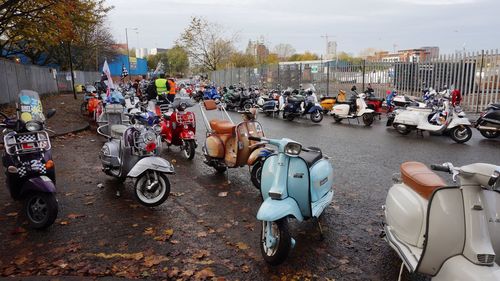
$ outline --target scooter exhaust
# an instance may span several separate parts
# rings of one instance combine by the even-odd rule
[[[482,125],[478,126],[477,127],[478,130],[493,131],[497,132],[500,131],[500,128],[485,126],[480,126]]]

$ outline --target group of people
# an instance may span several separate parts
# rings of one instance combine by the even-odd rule
[[[173,103],[176,93],[176,83],[174,79],[170,77],[166,77],[164,73],[161,73],[154,81],[154,83],[150,83],[146,90],[146,94],[149,100],[155,99],[157,98],[161,100],[167,100]],[[185,92],[185,88],[183,84],[181,86],[180,93]]]

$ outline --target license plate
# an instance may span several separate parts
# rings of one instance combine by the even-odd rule
[[[21,111],[24,112],[30,112],[31,110],[31,106],[29,105],[21,105]]]

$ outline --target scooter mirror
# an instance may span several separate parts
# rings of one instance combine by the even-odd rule
[[[49,109],[47,112],[46,116],[48,119],[54,116],[56,112],[56,109],[52,108],[53,109]]]

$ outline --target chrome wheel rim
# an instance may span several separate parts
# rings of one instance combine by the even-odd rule
[[[48,209],[47,202],[41,197],[35,196],[37,197],[32,197],[32,198],[28,204],[28,210],[27,214],[28,214],[30,220],[36,223],[40,223],[44,221],[48,214]]]

